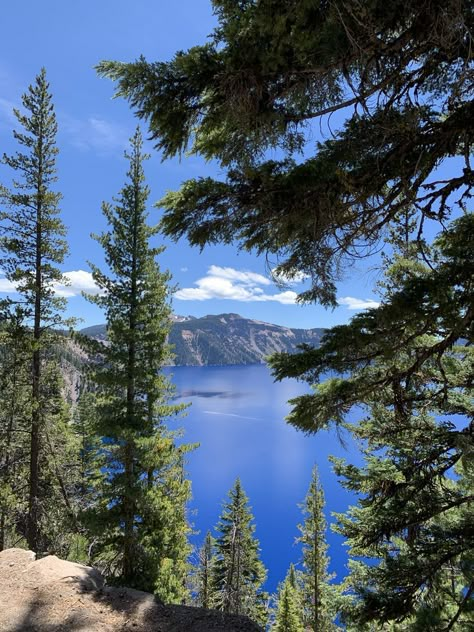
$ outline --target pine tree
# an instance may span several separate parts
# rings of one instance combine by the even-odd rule
[[[44,419],[41,437],[42,445],[39,468],[41,473],[39,480],[40,497],[42,498],[42,509],[39,526],[43,551],[48,551],[62,557],[68,557],[71,552],[71,547],[79,528],[75,497],[78,475],[76,466],[77,460],[77,447],[71,423],[71,407],[66,401],[64,393],[64,381],[60,371],[56,355],[54,351],[45,356],[42,371],[42,408]]]
[[[64,260],[67,249],[64,239],[65,229],[60,219],[58,204],[62,196],[51,188],[56,180],[56,142],[57,124],[45,70],[42,69],[35,82],[22,97],[25,115],[14,109],[14,113],[24,132],[14,131],[14,137],[25,153],[19,152],[11,156],[4,155],[2,162],[13,170],[15,175],[11,189],[0,186],[1,250],[0,265],[7,279],[13,283],[21,297],[17,304],[25,322],[31,329],[31,410],[28,484],[29,484],[27,539],[29,548],[37,552],[41,545],[39,526],[42,518],[42,500],[40,492],[40,463],[42,458],[45,418],[44,414],[43,379],[44,353],[51,345],[52,329],[64,324],[60,314],[65,302],[54,295],[54,285],[64,280],[57,266]],[[10,308],[13,309],[14,302],[9,300]]]
[[[27,437],[31,415],[30,406],[30,370],[31,356],[21,313],[16,319],[12,312],[0,328],[0,492],[0,551],[20,543],[24,537],[27,517],[28,494],[24,484],[27,480],[27,469],[29,449]]]
[[[393,242],[396,252],[388,262],[381,306],[355,316],[348,325],[333,328],[324,337],[320,349],[311,352],[310,370],[305,364],[308,357],[276,358],[273,364],[280,376],[287,375],[289,366],[312,382],[329,371],[341,374],[315,387],[314,392],[296,399],[290,420],[299,427],[315,431],[332,423],[348,428],[363,445],[366,462],[362,468],[336,461],[336,470],[344,479],[344,486],[360,495],[359,505],[338,519],[340,532],[349,540],[353,556],[373,559],[373,564],[353,563],[349,586],[352,604],[347,610],[347,621],[355,626],[402,623],[415,629],[450,629],[472,622],[474,579],[471,562],[474,549],[472,478],[473,474],[472,445],[472,324],[473,320],[472,253],[474,242],[474,218],[468,214],[458,218],[430,248],[400,236]],[[358,423],[349,422],[346,414],[357,404],[366,407]],[[411,219],[406,216],[400,219],[410,234]]]
[[[214,607],[228,613],[247,615],[256,622],[264,625],[266,621],[265,596],[261,589],[266,577],[266,571],[259,557],[259,544],[254,535],[255,527],[252,523],[253,519],[248,503],[248,499],[238,478],[229,493],[229,498],[225,503],[216,529],[218,533],[215,543],[216,557],[213,572],[213,602]]]
[[[214,540],[209,530],[204,542],[198,553],[198,564],[196,572],[195,585],[196,596],[195,600],[197,605],[204,608],[211,608],[213,603],[212,577],[213,577],[215,557]]]
[[[302,544],[303,562],[304,569],[300,576],[302,581],[301,599],[303,608],[303,620],[306,628],[318,632],[327,632],[335,629],[332,622],[335,614],[334,609],[334,587],[328,586],[331,576],[328,572],[329,559],[327,555],[328,546],[326,540],[327,525],[324,513],[325,499],[317,468],[314,466],[309,488],[304,502],[301,506],[305,520],[298,527],[301,534],[296,541]]]
[[[278,595],[277,609],[275,623],[272,629],[276,632],[304,632],[303,616],[301,605],[301,599],[296,582],[295,570],[292,564],[287,576],[282,584],[279,588]]]
[[[103,456],[101,439],[96,433],[96,425],[97,403],[95,393],[84,389],[79,398],[75,407],[71,426],[77,446],[77,467],[78,471],[77,486],[74,496],[78,514],[87,512],[94,508],[99,501],[101,488],[104,482],[105,475],[103,471],[105,464]]]
[[[141,133],[137,129],[126,157],[129,162],[128,180],[113,205],[103,203],[103,211],[111,229],[96,238],[104,249],[108,275],[92,265],[93,276],[102,293],[90,298],[106,310],[108,345],[95,345],[100,358],[93,370],[93,379],[97,385],[96,432],[102,439],[101,452],[107,465],[107,476],[100,488],[100,510],[95,509],[95,529],[98,539],[94,552],[109,575],[124,584],[156,592],[163,600],[179,602],[185,598],[189,529],[184,508],[190,496],[189,482],[184,478],[183,460],[189,446],[175,444],[175,434],[167,429],[165,420],[178,414],[184,407],[168,404],[174,390],[161,369],[171,356],[166,341],[171,322],[169,274],[161,272],[155,259],[162,249],[151,247],[150,240],[157,231],[146,223],[146,203],[149,192],[144,180]]]
[[[150,136],[166,159],[190,150],[220,165],[221,178],[202,177],[185,181],[179,190],[164,196],[164,229],[172,238],[187,236],[192,245],[235,242],[239,247],[271,256],[290,280],[305,274],[312,284],[300,297],[336,306],[336,284],[344,267],[369,252],[399,212],[416,204],[424,218],[446,222],[454,208],[460,214],[472,194],[472,44],[474,21],[471,0],[429,0],[419,3],[401,0],[361,2],[250,0],[245,1],[211,0],[218,24],[207,42],[178,53],[169,61],[149,62],[142,58],[130,63],[107,61],[98,66],[99,73],[117,82],[117,94],[127,100],[137,115],[148,123]],[[449,159],[449,179],[439,178],[437,167]],[[325,141],[314,143],[315,130],[327,131]],[[334,112],[339,112],[340,129],[335,128]],[[420,223],[420,232],[429,223]]]

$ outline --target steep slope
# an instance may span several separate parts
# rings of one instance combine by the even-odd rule
[[[305,343],[318,345],[323,329],[293,329],[249,319],[231,313],[229,314],[213,315],[174,324],[170,336],[170,341],[174,346],[177,365],[214,365],[262,363],[268,355],[280,351],[295,352],[298,344]]]
[[[322,328],[310,329],[295,329],[244,318],[237,314],[230,314],[210,315],[201,318],[183,317],[174,317],[169,340],[174,347],[176,365],[200,366],[205,365],[227,365],[263,363],[268,355],[279,351],[295,352],[299,344],[305,343],[317,346],[324,332]],[[99,325],[83,329],[81,333],[101,340],[105,339],[105,325]]]

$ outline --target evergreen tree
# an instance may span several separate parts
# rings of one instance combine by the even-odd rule
[[[353,555],[374,559],[375,564],[354,563],[349,585],[353,601],[346,618],[358,626],[402,621],[411,629],[450,629],[471,623],[473,608],[473,530],[472,389],[473,359],[472,350],[473,318],[472,252],[474,243],[474,216],[465,214],[420,255],[419,244],[397,238],[396,252],[388,269],[381,306],[354,317],[349,324],[331,329],[324,338],[320,349],[312,351],[309,366],[307,354],[275,358],[274,367],[279,376],[288,375],[288,367],[312,382],[329,371],[343,374],[322,382],[313,393],[296,399],[290,420],[301,428],[316,430],[334,423],[343,425],[361,440],[367,461],[362,469],[336,461],[337,472],[344,477],[346,486],[360,495],[359,505],[339,519],[340,531],[348,538]],[[357,404],[367,406],[364,416],[356,425],[348,422],[345,415]],[[410,219],[403,218],[409,232]]]
[[[41,547],[41,535],[39,525],[44,514],[40,490],[41,466],[45,422],[43,383],[44,354],[52,344],[52,329],[63,324],[61,312],[65,302],[54,295],[54,285],[64,280],[57,266],[63,262],[67,247],[64,239],[65,229],[59,217],[59,202],[62,196],[51,188],[56,180],[56,157],[58,152],[55,141],[57,126],[45,70],[42,69],[35,82],[21,98],[25,112],[13,111],[23,131],[14,131],[14,137],[26,153],[18,152],[11,156],[4,155],[2,162],[13,170],[15,176],[11,189],[0,185],[0,249],[4,252],[0,258],[0,265],[7,279],[13,283],[20,297],[15,311],[12,300],[6,301],[17,319],[19,312],[30,329],[25,335],[30,336],[31,377],[30,434],[28,483],[29,487],[27,531],[28,547],[37,552]]]
[[[336,283],[344,266],[368,252],[398,213],[416,203],[424,219],[446,221],[453,206],[460,212],[472,193],[472,85],[474,13],[471,0],[429,0],[419,3],[401,0],[361,2],[337,1],[211,0],[218,24],[206,44],[178,52],[170,62],[147,62],[143,57],[132,63],[106,61],[98,66],[99,73],[117,82],[117,94],[127,99],[138,116],[148,122],[150,135],[166,159],[188,150],[220,163],[222,178],[202,177],[185,181],[178,192],[165,195],[164,230],[177,239],[185,234],[193,245],[236,241],[241,247],[270,255],[279,262],[279,270],[290,279],[306,274],[312,285],[300,298],[336,305]],[[450,161],[450,178],[438,178],[439,162],[456,156],[460,159]],[[329,141],[314,143],[315,130],[328,130]],[[340,112],[341,127],[335,128],[334,112]]]
[[[22,316],[15,318],[13,313],[4,321],[0,331],[0,494],[0,550],[20,544],[26,532],[28,496],[24,482],[28,480],[27,469],[29,449],[27,437],[31,415],[30,406],[30,366],[31,358]]]
[[[39,481],[39,490],[42,501],[42,509],[39,525],[42,550],[63,557],[68,557],[79,526],[75,498],[78,474],[76,466],[77,458],[77,446],[71,424],[71,407],[65,400],[63,380],[55,352],[46,354],[42,370],[42,408],[44,420],[41,436],[42,447],[39,466],[41,474]]]
[[[84,389],[80,395],[74,410],[72,422],[72,431],[75,437],[77,449],[77,467],[78,471],[77,486],[74,496],[78,514],[90,511],[98,504],[100,497],[100,490],[104,482],[105,475],[103,471],[105,464],[103,455],[101,438],[96,433],[96,422],[97,408],[96,393]]]
[[[214,540],[209,530],[206,535],[205,541],[198,553],[198,565],[196,573],[196,605],[205,608],[211,608],[213,603],[212,577],[213,577],[215,557]]]
[[[272,629],[276,632],[304,632],[305,628],[303,624],[301,600],[296,583],[296,578],[294,566],[292,564],[283,584],[279,587],[278,596],[277,609],[275,623]]]
[[[100,510],[94,510],[95,530],[97,534],[96,555],[109,575],[124,584],[155,592],[166,601],[182,602],[186,595],[185,585],[189,547],[187,540],[189,529],[184,508],[190,496],[189,482],[184,478],[183,459],[189,447],[175,444],[175,434],[167,429],[164,420],[178,414],[184,407],[167,404],[173,393],[172,386],[161,369],[171,356],[166,340],[171,321],[169,274],[161,272],[154,258],[163,250],[150,246],[150,240],[157,230],[147,225],[146,203],[149,192],[144,180],[141,133],[137,129],[126,157],[129,161],[128,179],[114,205],[104,204],[103,211],[111,229],[96,238],[104,249],[108,275],[92,265],[94,279],[102,293],[90,299],[106,310],[108,345],[95,344],[99,359],[93,370],[93,379],[97,385],[96,433],[102,438],[101,452],[107,467],[107,476],[100,488]]]
[[[252,620],[262,625],[266,623],[267,614],[264,601],[266,596],[261,590],[266,577],[266,571],[259,557],[259,544],[254,535],[255,527],[252,523],[253,519],[248,503],[248,499],[238,478],[229,493],[229,498],[225,503],[216,529],[218,533],[215,543],[216,557],[213,572],[213,607],[228,613],[248,615]]]
[[[324,512],[325,501],[324,494],[319,478],[317,467],[314,466],[308,492],[304,502],[301,506],[305,520],[298,527],[301,534],[297,541],[302,544],[304,570],[301,574],[302,585],[301,598],[303,609],[303,620],[306,628],[315,632],[326,632],[336,629],[332,622],[335,614],[334,609],[334,587],[329,586],[330,576],[328,572],[329,559],[327,555],[326,531],[327,527]]]

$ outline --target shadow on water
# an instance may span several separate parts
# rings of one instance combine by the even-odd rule
[[[249,394],[244,392],[226,391],[208,391],[189,389],[180,391],[177,395],[176,393],[175,399],[188,398],[192,397],[199,398],[210,398],[229,399],[233,399],[244,398]]]

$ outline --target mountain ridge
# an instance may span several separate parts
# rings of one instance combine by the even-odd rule
[[[299,344],[310,344],[318,347],[325,330],[321,328],[304,329],[300,328],[291,328],[262,321],[245,318],[236,313],[224,313],[215,315],[211,314],[200,318],[173,315],[169,341],[174,349],[174,366],[234,365],[243,364],[262,364],[269,355],[279,352],[295,353]],[[106,340],[106,325],[102,324],[81,329],[79,333],[102,341]]]

